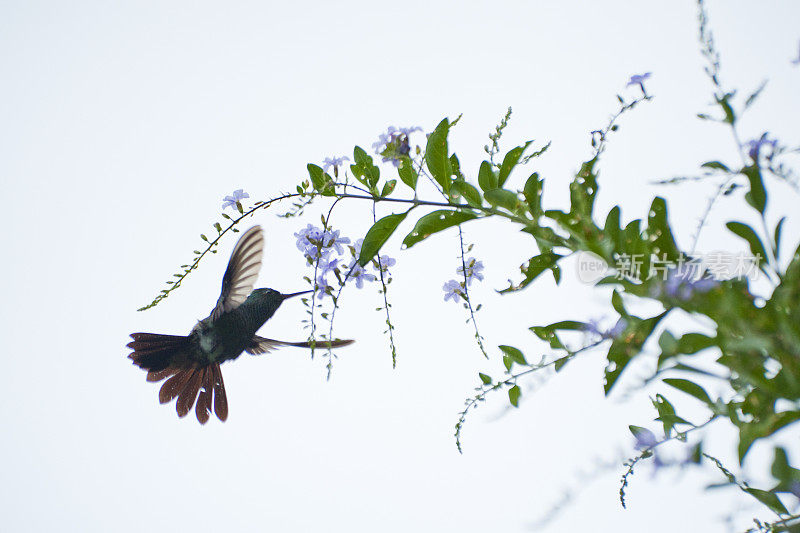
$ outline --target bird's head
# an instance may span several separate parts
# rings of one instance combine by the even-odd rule
[[[276,308],[286,299],[308,293],[314,292],[310,290],[287,294],[283,294],[271,288],[259,288],[253,290],[250,296],[254,301],[265,304],[273,304]]]

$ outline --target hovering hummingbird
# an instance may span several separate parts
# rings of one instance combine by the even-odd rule
[[[132,333],[133,341],[126,345],[134,351],[128,356],[134,364],[147,371],[147,382],[158,382],[168,378],[159,391],[159,401],[163,404],[177,398],[176,409],[179,417],[186,416],[197,401],[195,411],[199,423],[206,424],[212,409],[221,422],[228,417],[228,405],[220,364],[237,358],[244,352],[256,355],[266,353],[282,346],[310,347],[310,342],[284,342],[255,335],[258,329],[270,319],[284,300],[313,291],[284,294],[269,288],[253,289],[262,262],[264,239],[260,226],[254,226],[243,234],[234,248],[222,281],[221,295],[210,315],[196,324],[187,337],[149,333]],[[318,341],[315,346],[336,348],[352,344],[354,340]]]

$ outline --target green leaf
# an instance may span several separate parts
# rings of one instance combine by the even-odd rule
[[[783,224],[786,219],[786,215],[780,219],[775,228],[774,233],[774,248],[776,256],[779,256],[780,246],[781,237]]]
[[[738,222],[732,222],[727,222],[726,226],[730,231],[748,242],[750,250],[754,257],[758,258],[758,264],[761,265],[766,259],[766,252],[762,242],[755,231],[748,225]]]
[[[657,197],[653,201],[649,212],[648,223],[648,234],[652,241],[652,247],[651,251],[661,259],[665,258],[670,261],[678,260],[679,252],[668,221],[667,207],[666,202],[663,198]]]
[[[700,167],[708,168],[730,172],[730,170],[727,166],[722,163],[718,161],[708,161],[710,162],[703,163]]]
[[[426,160],[427,166],[433,177],[436,181],[443,189],[445,193],[449,193],[452,173],[452,168],[448,153],[448,145],[447,138],[449,131],[449,123],[447,117],[439,123],[433,132],[429,136],[426,148]]]
[[[788,514],[788,511],[774,492],[748,487],[744,490],[753,496],[776,513],[783,514]]]
[[[538,278],[542,273],[548,269],[554,270],[557,266],[558,261],[564,256],[563,256],[550,251],[531,258],[527,262],[519,267],[525,277],[522,281],[516,284],[512,284],[508,287],[498,292],[502,293],[514,292],[524,288]]]
[[[358,261],[359,265],[363,267],[375,256],[378,254],[381,248],[389,238],[401,222],[406,218],[408,211],[407,212],[398,214],[392,214],[384,217],[377,221],[368,231],[363,241]]]
[[[381,197],[386,197],[390,195],[393,191],[395,188],[397,181],[398,180],[390,180],[385,183],[381,193]]]
[[[624,303],[623,302],[622,297],[618,291],[614,290],[612,294],[612,305],[615,310],[623,317],[627,317],[628,314],[624,307]]]
[[[492,384],[492,378],[489,376],[485,374],[481,373],[479,373],[479,377],[484,385],[488,385]]]
[[[678,340],[680,353],[690,355],[710,347],[715,346],[717,341],[715,337],[710,337],[704,334],[694,332],[683,334],[683,336]]]
[[[495,189],[498,187],[498,179],[492,168],[491,162],[483,161],[480,166],[478,178],[479,185],[483,191]]]
[[[742,172],[748,179],[750,183],[750,189],[745,196],[745,200],[753,207],[763,214],[767,203],[767,193],[764,187],[760,169],[756,163],[752,165],[744,168]]]
[[[498,187],[502,187],[512,171],[516,166],[525,150],[530,145],[532,141],[528,141],[522,146],[515,147],[507,153],[499,170],[498,181]]]
[[[414,167],[412,160],[407,156],[402,156],[400,159],[402,164],[398,168],[398,174],[402,182],[408,186],[413,190],[416,190],[418,175]]]
[[[662,381],[668,385],[688,394],[709,405],[713,405],[713,402],[703,387],[689,380],[678,378],[666,378]]]
[[[485,200],[494,206],[501,207],[513,212],[520,206],[520,200],[516,193],[504,189],[496,188],[485,191]]]
[[[543,186],[543,179],[540,179],[538,173],[535,172],[530,175],[523,189],[523,194],[528,205],[528,209],[533,216],[537,218],[542,214],[541,202]]]
[[[464,222],[478,218],[477,214],[467,211],[441,210],[437,210],[421,217],[416,224],[414,228],[405,238],[403,242],[403,246],[410,247],[423,240],[433,234],[453,226],[458,225]]]
[[[498,347],[505,355],[509,357],[511,361],[521,365],[527,365],[527,362],[522,352],[518,349],[512,346],[504,345],[499,345]]]
[[[461,196],[466,200],[468,204],[474,207],[482,207],[482,201],[480,192],[474,186],[467,182],[462,180],[456,180],[452,182],[450,192],[451,196],[457,194]]]
[[[626,314],[621,306],[621,298],[619,298],[619,309],[615,304],[615,309],[628,321],[628,325],[623,336],[614,339],[607,353],[607,365],[605,371],[605,378],[604,389],[607,396],[630,361],[641,352],[643,346],[650,336],[657,325],[666,315],[668,311],[647,319],[643,319]],[[612,303],[617,299],[612,296]],[[615,290],[614,295],[619,296]]]
[[[724,122],[731,124],[734,124],[736,120],[736,116],[734,111],[729,102],[730,97],[731,98],[732,94],[728,93],[722,97],[717,99],[718,104],[720,105],[723,110],[725,117]]]
[[[509,400],[512,406],[518,407],[519,403],[519,399],[521,395],[521,390],[516,384],[508,390]]]
[[[324,172],[322,168],[316,165],[309,163],[307,166],[307,168],[311,181],[314,186],[315,190],[320,191],[324,188],[326,181],[324,177]]]
[[[366,185],[372,190],[376,185],[380,176],[380,171],[378,167],[373,164],[373,159],[361,148],[357,146],[354,149],[354,164],[350,167],[353,174],[360,182]]]

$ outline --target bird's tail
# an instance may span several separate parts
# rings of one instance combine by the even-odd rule
[[[146,333],[132,333],[133,341],[126,345],[134,351],[129,356],[133,363],[143,369],[154,372],[165,370],[175,365],[178,361],[186,359],[189,346],[188,337],[170,335]]]
[[[202,424],[206,423],[212,410],[221,421],[226,421],[228,414],[228,406],[224,383],[219,364],[214,363],[200,367],[193,366],[188,360],[188,337],[146,333],[133,333],[133,341],[126,345],[134,351],[128,357],[139,367],[148,371],[147,382],[157,382],[167,379],[159,391],[159,401],[163,404],[177,398],[176,409],[179,416],[184,418],[194,405],[198,421]]]

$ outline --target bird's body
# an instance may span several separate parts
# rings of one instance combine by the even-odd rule
[[[227,400],[219,364],[238,358],[245,351],[255,355],[265,353],[279,346],[310,347],[309,342],[286,342],[260,337],[255,334],[266,321],[270,319],[284,300],[310,291],[284,295],[272,289],[252,289],[260,268],[263,251],[263,237],[260,227],[255,226],[243,234],[233,251],[223,279],[221,295],[210,315],[196,324],[187,337],[147,333],[134,333],[128,346],[134,350],[129,356],[136,365],[148,371],[147,381],[160,381],[167,378],[159,393],[160,403],[166,403],[177,397],[176,408],[179,416],[185,416],[197,400],[195,413],[202,424],[207,421],[212,408],[219,419],[225,421],[228,411]],[[326,341],[316,344],[323,347],[342,347],[354,341]]]

